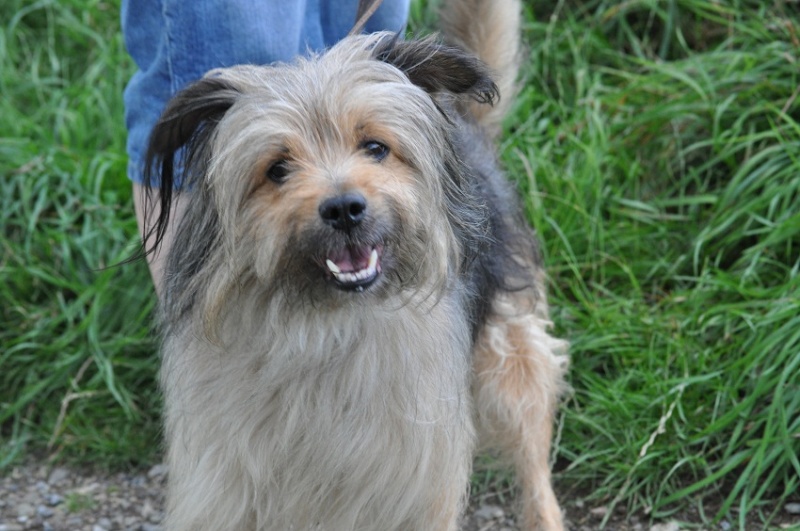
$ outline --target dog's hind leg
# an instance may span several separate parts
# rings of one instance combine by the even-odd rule
[[[567,366],[566,342],[554,338],[545,331],[548,325],[546,303],[542,298],[535,302],[534,310],[530,311],[535,292],[531,290],[501,293],[495,299],[491,313],[476,342],[474,364],[475,377],[473,390],[478,424],[483,443],[500,450],[514,465],[520,491],[522,529],[554,531],[563,529],[561,512],[551,486],[549,460],[554,415],[563,385],[563,376]]]

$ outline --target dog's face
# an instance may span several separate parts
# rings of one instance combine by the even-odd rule
[[[238,67],[214,71],[175,98],[154,131],[150,155],[161,164],[161,185],[168,202],[173,182],[171,159],[185,145],[186,186],[193,187],[193,209],[214,209],[215,226],[182,231],[192,238],[216,238],[242,275],[251,272],[262,284],[308,294],[317,302],[350,296],[354,293],[391,294],[403,289],[440,285],[458,265],[466,219],[459,209],[468,196],[460,182],[461,165],[453,153],[450,132],[452,123],[442,99],[466,94],[490,100],[495,89],[480,64],[463,52],[428,41],[406,43],[386,34],[347,39],[322,56],[290,65]]]
[[[392,282],[407,282],[442,264],[425,263],[451,254],[441,187],[438,182],[442,169],[442,115],[436,111],[429,96],[404,80],[395,69],[373,60],[330,66],[325,58],[317,64],[297,67],[252,67],[218,72],[219,80],[233,83],[243,92],[219,123],[213,143],[213,162],[208,175],[227,236],[252,254],[253,268],[261,280],[317,292],[330,290],[371,291]],[[423,244],[442,247],[430,252]]]

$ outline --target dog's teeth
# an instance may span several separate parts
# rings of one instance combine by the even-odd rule
[[[351,284],[369,279],[377,274],[378,254],[377,250],[373,249],[370,255],[367,265],[363,269],[356,271],[347,271],[343,272],[340,267],[335,264],[332,260],[326,258],[326,265],[329,270],[337,281],[343,284]]]
[[[327,258],[326,263],[326,264],[329,269],[332,273],[337,274],[341,273],[341,271],[339,267],[331,260]]]
[[[335,277],[339,282],[346,283],[354,282],[358,279],[355,274],[350,272],[341,272],[339,273],[333,273]]]

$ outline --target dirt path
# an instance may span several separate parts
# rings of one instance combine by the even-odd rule
[[[0,479],[0,531],[44,530],[51,531],[160,531],[163,514],[163,489],[167,469],[161,464],[135,473],[121,473],[110,475],[99,475],[84,471],[59,467],[52,469],[44,465],[33,463],[16,467]],[[507,505],[508,496],[500,497],[492,493],[470,499],[470,506],[462,526],[462,531],[517,531],[511,511]],[[605,514],[601,508],[587,506],[578,500],[570,500],[564,505],[568,518],[569,531],[591,531],[599,528],[599,524]],[[605,531],[677,531],[678,527],[675,523],[650,524],[634,517],[627,520],[621,517],[613,519]],[[507,502],[497,501],[501,498]]]

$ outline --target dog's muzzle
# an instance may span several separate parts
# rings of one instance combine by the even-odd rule
[[[381,262],[383,244],[364,244],[348,243],[341,248],[329,252],[325,259],[325,264],[330,278],[338,288],[349,291],[362,291],[374,283],[382,273]],[[345,234],[349,241],[352,232],[360,226],[367,216],[368,207],[367,202],[363,195],[357,192],[349,192],[324,200],[319,207],[319,215],[323,222],[330,227]]]

